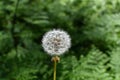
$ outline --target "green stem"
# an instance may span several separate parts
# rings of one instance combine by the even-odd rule
[[[54,62],[54,71],[53,78],[54,76],[53,80],[56,80],[56,69],[57,61],[55,57]]]

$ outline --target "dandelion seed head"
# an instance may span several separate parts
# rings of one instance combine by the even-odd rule
[[[68,32],[67,34],[66,32],[62,30],[55,29],[50,31],[49,31],[46,33],[45,34],[43,37],[42,41],[42,45],[44,49],[48,54],[53,56],[54,55],[60,55],[66,52],[66,50],[67,52],[71,45],[71,39],[69,35],[68,36]]]

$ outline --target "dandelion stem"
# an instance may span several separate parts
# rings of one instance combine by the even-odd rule
[[[53,78],[54,76],[53,80],[56,80],[56,69],[57,61],[58,60],[54,59],[54,71]]]
[[[51,60],[53,61],[54,65],[54,69],[53,76],[53,80],[56,80],[56,74],[57,62],[61,60],[60,59],[58,56],[54,56],[54,58],[53,56]]]

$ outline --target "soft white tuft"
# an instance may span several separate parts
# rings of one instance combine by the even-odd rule
[[[56,29],[52,30],[46,33],[43,37],[42,41],[42,45],[45,51],[49,54],[53,56],[56,55],[60,55],[64,53],[69,49],[71,45],[71,41],[70,37],[66,32],[62,30],[57,30],[59,29],[55,30]]]

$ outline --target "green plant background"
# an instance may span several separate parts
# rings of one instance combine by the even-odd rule
[[[56,29],[62,29],[68,32],[72,39],[72,46],[66,54],[61,56],[61,61],[57,65],[57,80],[120,80],[120,0],[19,0],[19,4],[16,12],[15,11],[17,0],[0,0],[0,80],[52,80],[53,76],[53,64],[51,61],[51,56],[47,55],[44,51],[41,45],[41,40],[44,33],[55,28]]]

